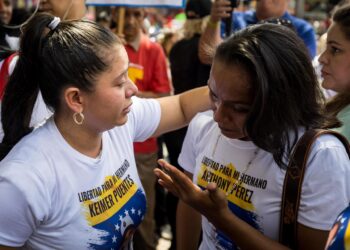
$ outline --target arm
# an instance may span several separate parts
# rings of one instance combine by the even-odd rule
[[[216,227],[221,230],[242,249],[288,249],[276,241],[272,240],[261,233],[236,216],[229,210],[226,198],[223,192],[216,188],[216,184],[212,183],[208,185],[206,190],[202,191],[198,186],[194,185],[188,177],[174,167],[162,160],[158,161],[168,174],[164,173],[160,169],[156,169],[155,173],[159,179],[158,182],[163,186],[176,195],[184,202],[198,211],[206,217]],[[328,232],[309,228],[298,224],[299,235],[298,239],[299,249],[324,249],[327,235]]]
[[[198,54],[200,61],[204,64],[211,64],[213,55],[216,48],[222,41],[220,34],[220,22],[222,18],[230,17],[229,12],[233,10],[230,6],[230,1],[224,0],[216,0],[212,5],[210,17],[208,24],[205,29],[201,36],[199,43],[199,49]]]
[[[211,105],[210,104],[209,91],[208,87],[204,86],[206,87],[197,88],[183,93],[179,95],[170,96],[158,99],[161,107],[161,116],[160,123],[154,134],[151,136],[157,136],[163,133],[180,128],[188,124],[193,117],[199,112],[204,111],[210,109]]]
[[[177,245],[177,249],[183,249],[194,250],[198,249],[199,242],[201,230],[201,215],[195,210],[182,201],[180,199],[177,207],[176,224],[176,233],[177,237],[176,241]],[[185,171],[186,175],[190,178],[192,178],[192,174]],[[191,223],[187,222],[191,221]]]

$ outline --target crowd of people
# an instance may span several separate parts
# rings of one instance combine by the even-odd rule
[[[148,33],[147,11],[140,7],[126,7],[121,25],[120,8],[112,8],[97,20],[87,20],[85,0],[40,0],[35,10],[24,14],[26,21],[16,28],[18,20],[14,21],[12,1],[0,0],[0,90],[1,112],[0,177],[0,249],[156,249],[159,206],[163,206],[172,234],[171,249],[289,249],[280,238],[280,215],[286,175],[298,141],[309,131],[317,129],[333,130],[350,141],[350,1],[343,0],[334,8],[324,51],[316,56],[317,37],[311,24],[288,13],[288,0],[258,0],[254,7],[234,9],[229,0],[187,0],[184,13],[187,19],[179,31],[165,34],[162,41],[153,41]],[[298,214],[293,217],[297,225],[296,249],[346,249],[350,196],[350,163],[347,146],[330,133],[317,138],[311,147],[302,181]],[[168,150],[168,160],[160,159],[164,144]],[[324,96],[327,90],[333,91],[331,96]],[[165,187],[166,192],[161,192],[159,186]]]

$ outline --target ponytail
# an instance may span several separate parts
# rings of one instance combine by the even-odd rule
[[[39,89],[39,79],[42,63],[41,59],[42,46],[46,38],[46,34],[48,30],[47,26],[53,18],[49,16],[36,17],[24,27],[23,34],[21,38],[21,43],[18,61],[6,87],[2,102],[1,111],[1,117],[4,134],[4,138],[0,146],[0,159],[4,158],[15,144],[23,137],[31,132],[30,123],[34,105],[36,101]]]

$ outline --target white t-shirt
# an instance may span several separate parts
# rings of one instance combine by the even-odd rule
[[[257,148],[251,141],[243,141],[235,139],[230,139],[222,135],[217,125],[213,120],[211,113],[201,113],[194,118],[190,124],[179,159],[179,164],[187,171],[193,174],[193,181],[203,189],[211,182],[215,182],[221,190],[228,194],[229,207],[232,212],[271,239],[278,241],[281,200],[285,171],[278,167],[273,158],[272,154]],[[312,147],[304,177],[298,218],[298,222],[306,226],[322,230],[329,230],[339,213],[350,203],[350,161],[342,143],[333,136],[323,135],[317,139]],[[203,238],[200,249],[236,249],[236,245],[221,232],[216,229],[206,218],[202,217]],[[242,184],[233,189],[235,182],[242,177]]]
[[[0,245],[17,247],[25,245],[25,249],[121,249],[124,241],[128,250],[130,235],[141,222],[146,210],[146,198],[137,173],[133,150],[133,141],[143,141],[153,134],[159,124],[160,118],[160,105],[156,100],[148,99],[133,98],[133,105],[126,124],[103,133],[101,155],[97,159],[88,157],[75,150],[67,143],[58,130],[52,118],[43,125],[22,139],[13,149],[0,164]]]

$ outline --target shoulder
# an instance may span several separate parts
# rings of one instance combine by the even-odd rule
[[[330,172],[334,173],[338,171],[347,172],[347,174],[350,170],[350,164],[349,157],[345,148],[344,144],[335,136],[330,134],[326,134],[318,137],[312,146],[308,161],[309,161],[309,165],[315,166],[315,171],[319,172],[320,170],[325,173]]]
[[[141,44],[140,42],[141,47],[139,48],[143,47],[145,49],[152,51],[158,52],[163,50],[160,44],[151,40],[150,38],[145,35],[142,35],[141,40]]]
[[[281,17],[291,21],[293,25],[296,29],[299,32],[304,31],[313,31],[313,28],[310,23],[303,19],[296,17],[292,15],[287,12]]]
[[[5,158],[1,162],[1,167],[12,162],[21,163],[25,165],[32,165],[36,168],[40,168],[40,166],[46,165],[55,150],[58,150],[57,145],[53,144],[51,139],[55,136],[49,129],[50,124],[49,124],[51,120],[48,120],[45,124],[39,127],[29,134],[24,137],[16,144]]]
[[[213,116],[212,111],[205,111],[207,112],[202,112],[197,114],[192,120],[189,125],[189,129],[194,136],[195,134],[198,138],[202,138],[207,134],[214,128],[217,126],[217,125],[213,119]]]
[[[35,131],[22,139],[9,153],[0,163],[0,177],[8,180],[22,192],[31,192],[40,190],[45,191],[54,188],[53,181],[55,178],[55,172],[51,166],[53,166],[50,154],[46,149],[50,148],[50,146],[46,144],[41,144],[44,142],[39,138],[41,134],[40,131]],[[41,131],[41,128],[37,129]]]
[[[340,119],[344,119],[344,121],[342,120],[343,123],[350,121],[350,105],[348,105],[342,109],[338,114],[338,116]]]
[[[337,118],[342,122],[342,126],[334,129],[336,131],[342,134],[343,135],[350,141],[350,105],[348,105],[337,114]]]

